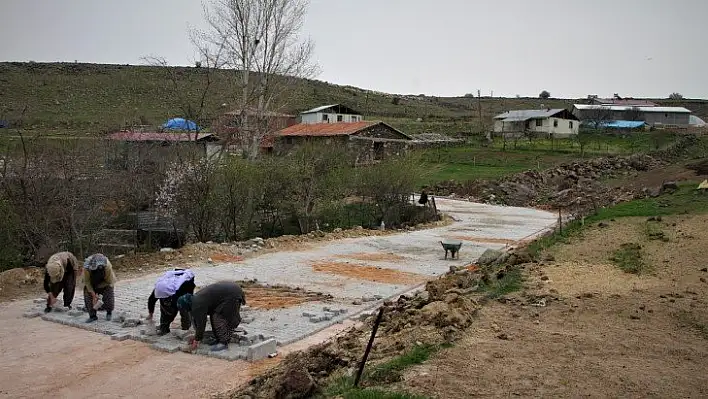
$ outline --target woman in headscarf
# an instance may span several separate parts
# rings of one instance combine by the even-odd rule
[[[74,297],[76,284],[79,274],[79,263],[76,257],[70,252],[60,252],[51,256],[47,262],[44,280],[44,288],[47,295],[47,305],[44,312],[50,312],[57,301],[58,295],[63,291],[63,303],[65,307],[70,309]]]
[[[155,287],[148,300],[148,320],[152,320],[156,303],[159,298],[160,304],[160,325],[157,332],[158,335],[164,335],[170,332],[170,324],[174,321],[179,311],[181,318],[181,326],[182,330],[188,330],[191,325],[190,317],[189,313],[186,309],[178,310],[177,303],[178,298],[186,294],[193,294],[195,289],[194,273],[188,269],[176,269],[167,272],[157,280]]]
[[[102,295],[103,304],[100,309],[107,311],[106,320],[111,320],[114,307],[114,286],[116,281],[116,277],[113,271],[111,263],[105,255],[98,253],[87,258],[84,263],[84,270],[83,274],[84,280],[84,303],[89,315],[89,319],[85,322],[90,323],[98,320],[96,306],[99,300],[98,295]]]
[[[177,306],[181,310],[185,309],[190,312],[195,329],[195,336],[191,343],[192,350],[196,350],[204,335],[207,320],[209,316],[216,341],[211,348],[212,351],[219,351],[227,349],[234,329],[238,326],[241,320],[240,313],[240,306],[246,304],[244,293],[240,286],[233,282],[227,281],[222,281],[207,286],[201,289],[194,294],[186,294],[179,297]]]

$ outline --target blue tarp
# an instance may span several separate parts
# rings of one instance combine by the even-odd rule
[[[646,123],[643,121],[634,121],[620,120],[611,121],[601,122],[600,125],[601,128],[627,129],[635,129],[643,127]],[[593,123],[589,121],[588,125],[592,127]]]
[[[200,130],[200,129],[195,122],[190,120],[186,120],[183,118],[171,118],[164,124],[161,126],[165,129],[172,130],[192,131],[196,131]]]

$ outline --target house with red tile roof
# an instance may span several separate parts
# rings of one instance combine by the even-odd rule
[[[299,145],[306,143],[321,143],[328,146],[332,145],[339,146],[344,145],[356,151],[358,163],[368,163],[381,160],[388,156],[400,154],[413,142],[413,138],[393,127],[381,121],[359,121],[357,122],[310,123],[297,124],[278,131],[262,143],[262,147],[272,146],[274,152],[279,154],[288,153]]]

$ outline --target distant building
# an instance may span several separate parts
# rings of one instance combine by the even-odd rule
[[[565,109],[540,109],[536,110],[519,110],[509,111],[494,117],[494,133],[504,136],[526,134],[532,133],[560,138],[577,135],[580,123],[577,117]]]
[[[159,164],[166,164],[182,155],[191,154],[202,157],[214,155],[222,149],[217,137],[210,133],[180,132],[143,132],[121,131],[109,135],[107,139],[119,145],[111,147],[107,154],[107,163],[110,168],[126,169],[130,166],[137,167],[148,167]]]
[[[300,113],[300,119],[302,124],[326,123],[351,122],[359,122],[363,120],[363,116],[360,113],[340,104],[334,104],[317,107]]]
[[[590,98],[590,105],[597,105],[608,106],[612,105],[623,106],[632,106],[651,107],[658,106],[657,104],[651,101],[646,100],[634,99],[610,98]]]
[[[268,140],[263,142],[262,146],[273,146],[275,153],[283,154],[294,150],[297,146],[310,142],[317,142],[329,146],[345,146],[355,151],[357,155],[356,163],[369,163],[380,160],[393,155],[398,155],[404,152],[413,141],[411,137],[387,124],[379,121],[360,121],[358,122],[309,123],[302,123],[288,127],[277,132]]]
[[[573,114],[579,119],[588,125],[592,124],[599,125],[609,121],[629,120],[630,121],[644,121],[648,127],[670,127],[687,128],[690,124],[691,111],[683,107],[645,106],[627,106],[611,105],[607,106],[601,105],[574,104]]]

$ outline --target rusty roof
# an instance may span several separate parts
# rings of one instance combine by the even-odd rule
[[[369,127],[384,122],[374,121],[362,121],[358,122],[348,122],[326,123],[311,123],[313,124],[302,123],[288,127],[277,132],[277,136],[334,136],[351,135]]]
[[[177,132],[117,132],[108,136],[109,139],[119,141],[142,142],[178,142],[199,141],[207,138],[214,137],[211,133],[201,133],[197,134],[193,133]]]

